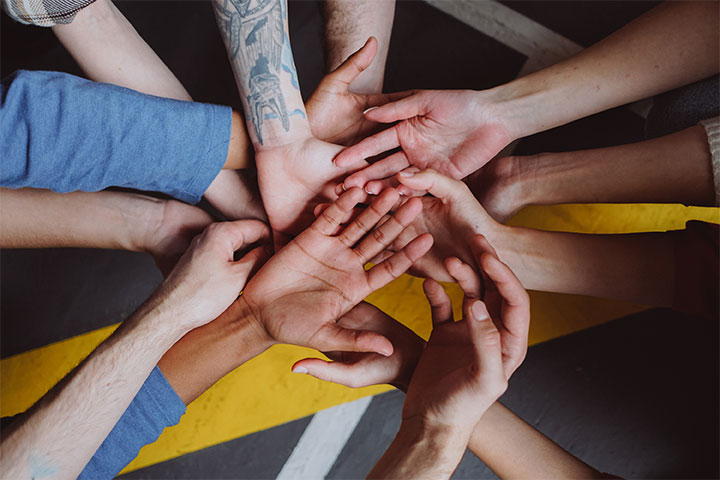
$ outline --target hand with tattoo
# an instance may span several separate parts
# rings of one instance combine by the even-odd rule
[[[342,167],[399,147],[403,149],[348,177],[344,182],[345,188],[364,187],[369,193],[377,193],[387,184],[389,177],[410,166],[422,169],[430,168],[453,178],[460,179],[479,169],[514,139],[497,112],[499,103],[494,100],[492,91],[417,91],[406,97],[371,110],[365,114],[366,119],[383,123],[400,122],[390,128],[369,137],[341,152],[335,159],[336,164]]]
[[[430,249],[433,241],[431,235],[422,235],[409,242],[404,249],[368,270],[364,268],[370,259],[385,249],[388,245],[419,213],[422,207],[418,198],[405,203],[381,226],[376,225],[390,210],[400,195],[393,189],[386,190],[365,210],[346,226],[340,225],[348,220],[358,202],[364,195],[360,189],[351,189],[326,209],[314,223],[270,259],[255,275],[245,288],[238,301],[257,329],[269,344],[279,342],[311,347],[324,351],[351,351],[376,352],[386,356],[392,354],[392,344],[380,334],[372,331],[351,329],[339,325],[337,321],[371,293],[404,273],[413,263]]]

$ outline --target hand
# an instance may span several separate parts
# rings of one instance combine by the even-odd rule
[[[332,158],[342,147],[321,141],[313,137],[307,137],[293,143],[269,149],[258,150],[255,155],[258,172],[258,184],[267,215],[273,230],[274,242],[277,250],[294,236],[311,224],[314,218],[312,213],[315,203],[333,201],[337,198],[335,187],[347,174],[367,164],[363,161],[356,165],[340,168],[333,164]]]
[[[268,342],[280,342],[312,347],[322,351],[355,351],[376,352],[387,356],[393,353],[392,343],[376,332],[343,328],[336,322],[368,295],[404,273],[415,261],[429,250],[432,244],[431,235],[422,235],[407,244],[404,249],[369,270],[363,269],[366,263],[385,248],[418,214],[422,207],[420,199],[412,199],[399,208],[392,217],[379,227],[373,228],[396,202],[400,194],[391,189],[384,192],[363,212],[337,234],[340,224],[352,214],[353,208],[364,195],[360,189],[352,189],[345,193],[333,204],[307,229],[272,257],[248,284],[239,300],[253,318],[259,331],[264,331]]]
[[[482,280],[471,267],[456,258],[446,259],[446,266],[451,275],[457,280],[465,294],[463,302],[463,320],[453,323],[451,302],[441,285],[432,280],[425,280],[424,289],[432,310],[433,331],[412,377],[403,409],[403,420],[419,418],[426,424],[449,426],[465,432],[469,436],[486,410],[505,391],[508,380],[525,356],[529,323],[529,298],[519,281],[508,267],[499,261],[494,250],[483,236],[477,234],[471,241],[474,256],[482,273]]]
[[[214,223],[207,227],[204,232],[193,239],[190,246],[167,278],[155,293],[155,302],[166,305],[166,308],[174,312],[179,324],[189,330],[204,325],[220,315],[236,300],[251,273],[267,258],[267,250],[265,246],[258,246],[245,255],[239,261],[234,261],[234,252],[255,243],[268,240],[270,233],[266,225],[256,220],[240,220],[238,221]]]
[[[362,48],[352,55],[336,69],[324,77],[306,104],[308,118],[313,135],[319,139],[340,145],[351,145],[376,132],[381,128],[379,124],[365,117],[364,113],[368,108],[385,104],[408,95],[410,93],[382,94],[357,94],[349,91],[350,84],[365,70],[370,67],[378,48],[378,43],[374,37],[370,37]]]
[[[374,331],[386,337],[393,345],[393,355],[386,356],[368,352],[328,352],[324,353],[333,361],[329,362],[315,358],[302,359],[293,365],[292,371],[296,373],[306,373],[319,379],[336,383],[355,388],[379,384],[391,384],[405,392],[415,367],[425,346],[425,342],[411,330],[372,305],[362,302],[338,321],[338,325],[344,328]]]
[[[444,260],[454,255],[467,264],[475,265],[469,240],[476,234],[483,234],[492,242],[501,235],[501,231],[506,227],[495,222],[485,211],[475,198],[465,183],[452,179],[432,170],[426,170],[418,173],[408,171],[399,173],[396,178],[406,188],[430,193],[432,196],[422,196],[423,210],[400,236],[393,243],[388,250],[373,260],[380,260],[400,249],[411,239],[423,233],[430,233],[435,240],[432,249],[411,268],[410,273],[416,276],[428,278],[443,282],[454,282],[444,266]]]
[[[480,168],[489,161],[504,147],[513,140],[502,120],[501,111],[492,91],[467,91],[418,91],[407,97],[368,111],[365,116],[368,120],[386,123],[401,121],[395,125],[342,151],[335,160],[339,168],[399,147],[403,149],[348,177],[344,182],[345,188],[364,187],[368,193],[377,193],[385,183],[379,182],[412,165],[420,169],[431,168],[452,178],[461,179]]]

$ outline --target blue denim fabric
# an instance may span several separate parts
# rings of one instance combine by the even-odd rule
[[[143,94],[122,87],[90,81],[64,73],[36,71],[18,71],[3,80],[0,85],[0,186],[14,188],[27,187],[46,188],[57,192],[82,191],[97,191],[112,186],[162,192],[189,203],[197,203],[223,166],[229,148],[231,111],[229,107],[180,101]]]

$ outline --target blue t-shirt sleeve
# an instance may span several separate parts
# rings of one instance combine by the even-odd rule
[[[185,405],[168,382],[158,367],[155,367],[113,429],[95,453],[78,478],[84,480],[112,479],[137,456],[142,446],[155,442],[166,427],[177,424],[186,410]]]
[[[142,94],[126,88],[90,81],[60,72],[18,71],[2,81],[0,88],[0,186],[14,188],[29,187],[44,188],[59,192],[80,191],[97,191],[112,186],[162,192],[190,203],[197,203],[223,166],[229,147],[231,120],[231,108],[222,106],[181,101]]]

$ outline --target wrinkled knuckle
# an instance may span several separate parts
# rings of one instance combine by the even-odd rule
[[[387,235],[382,231],[383,230],[379,228],[372,231],[372,238],[381,245],[386,246],[389,241]]]

